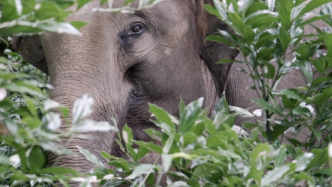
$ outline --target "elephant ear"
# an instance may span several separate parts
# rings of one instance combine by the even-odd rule
[[[224,44],[208,41],[203,44],[201,52],[201,57],[209,69],[211,73],[215,83],[217,92],[220,97],[225,89],[225,87],[228,75],[231,68],[232,63],[226,64],[216,64],[221,59],[235,59],[239,52],[239,51]],[[197,26],[201,32],[204,38],[209,35],[214,34],[219,30],[224,30],[230,32],[233,30],[230,27],[215,16],[208,13],[204,8],[204,4],[209,4],[213,5],[213,0],[196,0],[197,14]]]
[[[31,64],[45,73],[48,74],[48,69],[45,55],[39,36],[35,35],[36,36],[28,36],[14,37],[11,42],[11,48],[16,51],[22,56],[24,60]]]

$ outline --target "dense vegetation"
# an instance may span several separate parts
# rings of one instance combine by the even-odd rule
[[[168,173],[168,186],[277,186],[281,184],[288,186],[302,185],[307,186],[331,186],[332,150],[330,131],[332,127],[331,77],[332,57],[332,7],[327,3],[332,0],[313,0],[308,5],[302,0],[289,1],[277,0],[233,0],[215,1],[215,8],[206,4],[206,9],[232,27],[236,34],[220,31],[215,35],[209,36],[207,40],[225,43],[238,49],[245,59],[239,63],[246,63],[251,71],[242,71],[251,75],[257,84],[251,88],[257,90],[261,97],[253,100],[262,110],[263,120],[252,123],[245,123],[243,127],[236,126],[233,121],[237,115],[250,117],[254,115],[243,109],[228,106],[225,96],[219,100],[211,118],[207,118],[207,111],[200,109],[204,100],[200,99],[186,106],[181,102],[179,106],[179,119],[170,115],[158,106],[150,105],[150,111],[156,118],[155,123],[161,130],[160,132],[152,129],[146,131],[151,137],[162,142],[162,146],[149,142],[133,141],[131,129],[126,126],[120,134],[126,145],[118,144],[128,154],[129,160],[114,157],[105,152],[101,152],[104,157],[111,160],[112,169],[108,169],[94,156],[85,149],[78,147],[81,153],[98,168],[85,175],[68,168],[51,167],[47,165],[47,151],[52,151],[58,154],[73,154],[59,144],[60,137],[70,137],[77,132],[96,130],[105,131],[117,129],[105,122],[83,121],[84,117],[90,114],[93,106],[93,98],[86,95],[76,101],[73,111],[47,98],[47,89],[51,89],[47,76],[27,63],[16,53],[10,50],[8,42],[13,35],[34,34],[45,32],[65,32],[71,34],[79,34],[78,29],[86,24],[81,22],[66,23],[65,18],[71,13],[65,9],[75,3],[81,7],[90,0],[47,1],[43,0],[1,0],[1,14],[0,33],[2,45],[5,49],[0,61],[0,186],[49,186],[59,181],[67,187],[70,180],[82,181],[82,186],[90,186],[90,182],[98,182],[104,186],[115,186],[124,182],[133,186],[158,185],[163,174]],[[279,81],[292,68],[300,69],[308,86],[279,91],[275,89]],[[310,138],[304,142],[289,138],[287,144],[283,144],[279,138],[288,130],[298,134],[304,127],[310,130]],[[149,152],[159,154],[163,165],[139,163],[139,159]],[[315,32],[308,35],[304,34],[304,25],[311,24],[320,19],[326,23],[326,28],[312,27]],[[73,121],[65,120],[71,126],[65,132],[58,129],[61,124],[60,115],[67,119],[69,112],[73,113]],[[140,0],[140,8],[151,6],[159,1]],[[322,5],[320,12],[308,20],[307,14]],[[294,59],[286,59],[288,47],[293,47]],[[107,10],[111,11],[134,10],[129,8],[126,3],[123,8]],[[233,60],[223,59],[219,63],[229,63]],[[100,2],[113,4],[111,0]],[[137,149],[132,148],[133,144],[139,145]],[[57,108],[59,113],[51,112]],[[272,61],[278,65],[272,66]]]

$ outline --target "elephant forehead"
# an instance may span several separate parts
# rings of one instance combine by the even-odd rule
[[[146,15],[151,15],[150,19],[152,19],[163,24],[168,21],[170,21],[176,24],[180,24],[185,23],[182,21],[188,20],[188,16],[192,15],[193,4],[191,0],[164,0],[151,8],[140,10],[146,13]],[[89,19],[91,16],[91,12],[98,12],[96,8],[105,8],[105,9],[109,8],[109,4],[107,3],[100,7],[100,0],[96,0],[89,3],[85,5],[77,11],[76,10],[77,7],[75,6],[68,8],[71,11],[76,12],[74,15],[69,17],[68,20],[69,21],[80,19]],[[124,6],[125,0],[118,0],[113,2],[112,8],[118,8]],[[131,5],[132,8],[138,8],[140,1],[134,1]]]
[[[190,25],[194,25],[193,20],[194,22],[194,17],[192,13],[193,12],[190,8],[190,4],[186,3],[184,3],[188,1],[169,0],[167,0],[160,3],[156,4],[153,8],[146,10],[148,15],[152,15],[150,17],[153,21],[158,27],[159,28],[164,30],[170,32],[171,36],[175,37],[180,38],[188,32],[190,28]]]

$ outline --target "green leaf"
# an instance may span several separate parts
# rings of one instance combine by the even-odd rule
[[[236,47],[236,45],[235,45],[230,41],[226,39],[223,37],[216,35],[208,35],[210,36],[206,37],[205,41],[211,41],[219,43],[221,43],[234,47]]]
[[[280,115],[283,113],[280,111],[276,108],[272,106],[267,102],[262,99],[254,99],[253,101],[257,104],[264,109],[275,113]]]
[[[172,149],[173,147],[174,149],[173,145],[175,137],[175,134],[171,134],[170,137],[169,135],[165,143],[163,149],[162,147],[162,152],[165,153],[170,153]]]
[[[314,175],[325,175],[330,176],[332,174],[331,169],[332,168],[324,168],[322,169],[318,169],[312,172]]]
[[[238,116],[245,118],[254,117],[254,115],[250,112],[249,111],[242,108],[233,106],[229,106],[230,111],[235,112],[237,115]]]
[[[216,159],[225,158],[229,161],[232,159],[241,159],[241,156],[235,153],[231,150],[227,150],[219,149],[219,151],[217,151],[210,149],[197,149],[192,151],[192,154],[197,155],[209,155],[216,158]]]
[[[180,98],[179,109],[179,115],[180,117],[183,113],[186,106],[185,105],[184,100],[183,102],[182,98]]]
[[[92,109],[94,102],[93,98],[90,96],[86,94],[81,98],[76,100],[74,104],[72,112],[73,114],[73,118],[72,123],[75,124],[79,122],[80,120],[89,115],[92,113]]]
[[[230,22],[231,20],[232,24],[231,26],[230,24],[230,27],[242,35],[244,34],[244,29],[245,31],[246,25],[245,26],[244,22],[240,16],[236,13],[229,13],[228,16]]]
[[[149,186],[153,186],[155,182],[155,178],[153,174],[149,174],[147,178],[146,182]]]
[[[294,2],[292,1],[279,1],[279,6],[277,8],[277,12],[279,13],[279,17],[281,24],[285,29],[285,30],[289,30],[291,26],[291,13],[294,6]]]
[[[58,6],[57,3],[50,1],[43,1],[39,3],[38,4],[39,8],[37,9],[35,9],[35,16],[39,18],[37,19],[43,20],[52,19],[52,18],[60,22],[64,20],[68,15],[69,17],[69,13],[70,12],[66,11]]]
[[[218,33],[225,38],[231,41],[232,42],[236,43],[236,41],[238,41],[237,37],[235,36],[231,33],[223,30],[219,30]]]
[[[83,27],[88,25],[89,23],[81,21],[71,21],[70,24],[77,29],[79,29],[83,28]]]
[[[41,23],[37,25],[37,29],[38,28],[44,31],[60,33],[64,33],[72,35],[82,36],[82,34],[73,26],[69,23],[52,23],[54,24],[46,23]],[[75,23],[74,24],[75,26]]]
[[[0,155],[0,163],[5,165],[9,165],[10,163],[10,159],[8,157]]]
[[[256,128],[260,125],[254,123],[246,122],[244,124],[243,122],[243,127],[246,129],[250,130],[251,129]]]
[[[280,27],[279,30],[280,35],[279,39],[283,50],[285,53],[287,49],[289,44],[290,44],[291,40],[291,38],[290,34],[286,29],[285,27]]]
[[[126,0],[124,4],[124,5],[128,5],[130,3],[134,2],[136,0]]]
[[[30,116],[26,116],[28,117],[24,117],[22,120],[22,122],[26,123],[26,125],[32,129],[36,129],[41,127],[42,125],[41,121],[37,118],[33,118]]]
[[[79,146],[75,146],[79,149],[80,153],[82,153],[88,161],[89,161],[95,165],[99,168],[105,168],[104,164],[94,155],[87,150]]]
[[[150,152],[149,149],[148,149],[144,147],[139,147],[139,148],[136,155],[135,160],[136,161],[142,158],[148,153]]]
[[[227,138],[225,136],[218,133],[218,134],[213,135],[207,138],[206,142],[206,146],[209,148],[211,148],[222,147],[222,143],[223,145],[224,141],[227,141]]]
[[[250,164],[252,167],[256,167],[256,163],[257,161],[263,159],[261,158],[266,158],[271,151],[272,153],[272,149],[271,145],[264,143],[266,144],[258,144],[253,150],[251,154],[252,154],[251,158],[250,159]]]
[[[321,130],[313,129],[312,130],[312,131],[319,142],[320,141],[322,140],[322,131]]]
[[[255,37],[255,34],[253,30],[250,26],[246,25],[244,28],[243,33],[243,39],[244,39],[246,43],[252,43]]]
[[[196,136],[200,136],[203,135],[203,130],[204,132],[205,127],[204,123],[200,122],[202,123],[196,123],[190,130],[190,132],[193,132]]]
[[[8,21],[11,21],[19,17],[19,15],[17,9],[15,5],[15,2],[11,1],[4,1],[0,2],[2,3],[2,10],[8,10],[6,11],[2,11],[1,19],[1,23]]]
[[[101,151],[101,156],[102,154],[103,158],[108,159],[117,159],[117,157],[111,155],[104,151]]]
[[[303,101],[303,97],[299,94],[297,90],[291,89],[283,89],[285,90],[281,90],[280,93],[284,94],[284,96],[286,96],[288,98],[292,99],[296,99],[298,101]]]
[[[61,121],[60,114],[55,113],[51,112],[49,113],[47,113],[44,117],[47,122],[48,122],[47,127],[49,130],[54,131],[58,130],[59,129],[61,125]]]
[[[44,174],[49,174],[62,175],[64,176],[70,174],[72,176],[79,176],[79,172],[78,172],[75,170],[70,168],[62,167],[46,167],[48,168],[44,168],[39,171],[39,173]]]
[[[227,59],[222,59],[217,62],[219,64],[230,63],[237,62],[241,62],[237,60]]]
[[[52,142],[42,142],[38,144],[46,151],[50,151],[57,154],[66,154],[64,155],[74,154],[73,152],[59,145]]]
[[[226,11],[222,4],[219,0],[213,0],[214,4],[214,5],[220,16],[217,16],[223,20],[228,20],[228,16]]]
[[[45,156],[42,151],[40,147],[34,146],[31,151],[28,159],[29,161],[30,168],[30,172],[31,174],[35,172],[35,171],[40,169],[44,166],[45,162],[46,161]]]
[[[275,22],[278,20],[277,15],[278,15],[277,13],[266,10],[259,10],[255,12],[254,12],[244,19],[244,22],[248,25],[252,27],[250,28],[259,28],[264,26]]]
[[[83,132],[100,131],[117,131],[117,129],[116,127],[111,125],[107,122],[98,122],[91,120],[85,120],[81,122],[73,125],[71,129],[72,132]]]
[[[135,143],[136,144],[149,150],[157,153],[162,154],[162,152],[163,152],[161,147],[155,144],[150,142],[134,141]]]
[[[61,106],[59,103],[53,100],[49,99],[48,99],[44,101],[44,110],[48,111],[49,110],[57,108]]]
[[[172,164],[172,155],[164,154],[162,154],[162,162],[163,170],[164,172],[168,172]]]
[[[312,11],[317,8],[321,6],[330,2],[332,1],[330,0],[313,0],[309,2],[302,10],[299,15],[300,16],[301,16],[311,11]]]
[[[216,127],[216,129],[220,129],[218,128],[226,121],[230,118],[230,111],[226,98],[225,94],[223,94],[219,101],[218,101],[212,114],[213,123]],[[234,125],[232,124],[227,124],[230,125]]]
[[[124,170],[127,174],[131,172],[129,171],[131,171],[127,161],[122,158],[118,159],[117,159],[107,163],[114,166],[117,166],[115,167],[120,168]]]
[[[69,182],[67,182],[63,179],[59,179],[59,182],[65,187],[72,187],[67,183]]]
[[[208,11],[210,13],[208,14],[214,15],[220,19],[222,19],[222,18],[219,13],[212,5],[208,4],[204,4],[204,9]]]
[[[148,134],[152,139],[159,140],[160,142],[162,135],[163,134],[159,131],[153,128],[149,129],[144,129],[144,132]]]
[[[104,5],[105,3],[108,2],[109,0],[102,0],[100,1],[100,6]],[[112,7],[109,7],[109,8],[112,8]],[[110,0],[111,1],[111,0]]]
[[[196,134],[195,134],[192,132],[187,132],[182,136],[183,140],[183,147],[189,146],[188,145],[193,143],[197,141],[197,137]]]
[[[83,6],[93,0],[76,0],[77,4],[77,10],[78,10]]]
[[[266,3],[268,6],[269,11],[274,11],[275,7],[276,4],[274,3],[276,3],[275,0],[266,0]]]
[[[311,113],[309,109],[305,107],[297,107],[298,108],[294,108],[292,111],[293,114],[296,115],[304,115],[305,114],[310,115]]]
[[[283,175],[287,173],[290,168],[288,167],[290,166],[283,166],[279,167],[276,167],[272,170],[268,172],[263,177],[261,181],[261,185],[264,186],[269,186],[274,182],[278,181],[279,180],[283,177]]]
[[[37,112],[35,104],[34,104],[33,100],[27,97],[25,97],[25,102],[26,100],[27,106],[28,108],[30,113],[31,113],[33,117],[37,117]]]
[[[130,154],[131,157],[134,158],[136,157],[136,153],[133,149],[132,147],[133,141],[133,135],[132,130],[128,127],[127,123],[123,128],[122,133],[122,138],[125,143],[126,149]]]
[[[192,178],[193,179],[199,180],[201,178],[210,178],[211,174],[212,176],[212,171],[215,172],[217,172],[212,170],[216,167],[214,166],[213,165],[208,163],[204,163],[204,164],[199,165],[195,168],[193,173]]]
[[[204,119],[204,121],[205,127],[207,131],[210,135],[212,135],[216,133],[217,133],[217,131],[216,127],[213,123],[211,119],[208,118]]]
[[[278,139],[280,135],[284,134],[287,129],[289,129],[289,126],[279,125],[274,125],[273,128],[272,136],[272,140],[276,140]]]
[[[258,34],[257,34],[256,38],[258,38],[255,47],[258,48],[266,45],[269,44],[271,44],[271,40],[272,42],[275,38],[279,37],[279,30],[274,28],[270,28],[270,29],[263,30],[263,31]],[[267,46],[271,48],[271,46],[269,46],[271,45]]]
[[[180,117],[180,121],[178,127],[178,132],[182,134],[190,130],[195,124],[202,110],[203,102],[203,98],[201,98],[187,105],[184,110],[182,115]]]
[[[319,73],[323,73],[327,70],[328,66],[328,63],[331,61],[329,60],[328,59],[324,57],[319,57],[321,58],[313,59],[310,60],[311,62],[319,72]]]
[[[310,151],[310,152],[314,154],[314,159],[307,165],[306,169],[307,171],[314,167],[318,168],[325,164],[328,160],[329,156],[328,155],[327,148],[323,148],[325,149],[314,149]]]
[[[273,79],[275,76],[275,67],[271,64],[270,63],[266,63],[264,67],[264,71],[265,77],[269,79]]]
[[[26,156],[26,152],[25,151],[27,150],[20,148],[22,149],[18,149],[17,152],[19,156],[21,163],[23,173],[24,172],[26,172],[28,168],[28,164]]]
[[[310,98],[310,102],[311,101],[316,105],[319,107],[321,107],[325,104],[327,100],[329,100],[332,95],[332,88],[328,88],[330,89],[325,89],[321,92],[323,93],[319,93]]]
[[[314,154],[312,153],[304,153],[304,154],[296,158],[296,159],[292,162],[297,164],[296,171],[297,172],[305,170],[307,168],[308,164],[310,164],[314,158]]]
[[[131,174],[127,177],[125,178],[129,179],[133,179],[144,174],[149,174],[153,172],[156,167],[157,166],[155,166],[151,164],[142,164],[136,167],[135,168]]]
[[[175,126],[171,119],[171,118],[167,112],[163,109],[155,105],[151,104],[150,105],[150,111],[156,118],[157,122],[161,124],[165,124],[165,126],[160,127],[167,132],[169,134],[175,133]]]
[[[41,90],[34,85],[30,83],[27,82],[15,81],[16,82],[11,84],[5,85],[2,87],[8,90],[8,91],[15,92],[23,94],[28,94],[36,96],[41,98],[45,98],[45,96],[41,91]]]
[[[332,57],[332,45],[330,41],[332,41],[332,33],[327,33],[326,35],[325,33],[325,38],[324,38],[326,49],[327,47],[327,55],[328,57]]]
[[[287,156],[287,150],[285,146],[281,146],[277,151],[278,154],[275,156],[274,161],[275,167],[282,167],[284,164],[286,160]]]
[[[261,2],[255,2],[251,3],[251,4],[246,11],[246,18],[250,16],[248,15],[250,15],[258,11],[263,10],[267,10],[268,8],[269,7],[265,4]],[[271,9],[270,11],[272,12]]]
[[[313,182],[315,181],[313,177],[314,176],[311,176],[308,174],[304,172],[300,172],[299,174],[295,174],[291,175],[291,176],[290,178],[299,180],[300,181],[304,181],[302,180],[306,181],[310,181]]]

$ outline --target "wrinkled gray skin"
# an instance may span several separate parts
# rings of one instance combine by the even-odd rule
[[[94,120],[111,122],[114,116],[120,129],[127,123],[132,129],[136,140],[150,140],[143,130],[154,126],[150,121],[150,115],[148,111],[148,103],[156,104],[165,109],[171,114],[177,116],[180,97],[188,103],[201,97],[205,97],[204,106],[212,109],[216,100],[223,89],[230,65],[215,67],[215,62],[221,58],[233,58],[237,55],[236,51],[220,44],[208,43],[204,45],[204,34],[211,34],[218,29],[228,29],[225,25],[203,10],[202,4],[210,1],[196,0],[166,0],[149,9],[143,10],[133,14],[107,13],[98,12],[70,17],[69,20],[83,20],[91,24],[81,29],[82,37],[64,34],[46,33],[40,36],[15,38],[11,44],[20,52],[24,59],[49,74],[51,82],[54,88],[50,91],[50,97],[64,105],[72,107],[75,100],[88,92],[95,100],[94,112],[88,117]],[[98,153],[103,150],[118,157],[125,157],[113,141],[117,135],[113,132],[90,132],[90,140],[75,138],[66,147],[77,153],[76,145],[81,146],[99,157],[102,161],[107,162]],[[62,157],[55,163],[59,166],[65,166],[77,169],[82,172],[88,172],[95,167],[80,155],[79,157]],[[99,6],[99,1],[94,1],[82,12]],[[49,154],[49,164],[54,163],[58,155]],[[152,162],[155,160],[147,156],[143,162]],[[114,2],[116,7],[123,4],[124,0]],[[207,68],[213,69],[212,76]],[[135,26],[139,28],[135,32]],[[64,144],[67,139],[63,139]]]
[[[181,96],[186,103],[205,96],[204,106],[212,109],[217,98],[226,89],[226,94],[230,105],[249,108],[254,105],[251,100],[257,97],[256,92],[247,88],[254,84],[249,76],[236,70],[239,67],[248,68],[242,64],[228,65],[216,65],[217,60],[225,58],[233,59],[237,56],[237,52],[227,46],[211,42],[203,43],[204,36],[214,33],[217,29],[230,30],[227,26],[205,12],[202,7],[202,3],[212,3],[208,0],[166,0],[152,8],[132,14],[106,13],[96,13],[69,18],[69,20],[83,20],[91,23],[82,29],[83,37],[60,34],[48,33],[41,36],[15,38],[12,44],[28,62],[50,75],[51,83],[55,88],[51,90],[50,97],[63,104],[71,107],[76,99],[88,92],[95,100],[94,113],[89,117],[94,120],[112,122],[111,117],[115,117],[120,128],[126,123],[132,128],[136,140],[150,141],[143,129],[154,127],[150,120],[150,115],[148,111],[148,103],[154,103],[164,108],[173,115],[178,115],[178,105]],[[91,132],[89,140],[75,138],[67,147],[77,153],[76,145],[86,148],[105,162],[98,153],[103,150],[117,156],[125,157],[114,142],[115,136],[114,132]],[[93,165],[85,160],[82,156],[77,157],[61,157],[56,164],[60,166],[68,166],[83,172],[87,172],[93,169]],[[279,89],[305,85],[303,77],[298,71],[293,71],[280,84]],[[154,162],[153,155],[148,155],[142,162]],[[95,2],[89,5],[88,10],[98,6],[99,2]],[[49,163],[54,163],[56,155],[50,154]],[[241,125],[245,120],[238,117],[236,124]],[[135,26],[139,25],[140,29],[138,33],[133,32]],[[125,1],[116,1],[116,6],[120,6]]]

